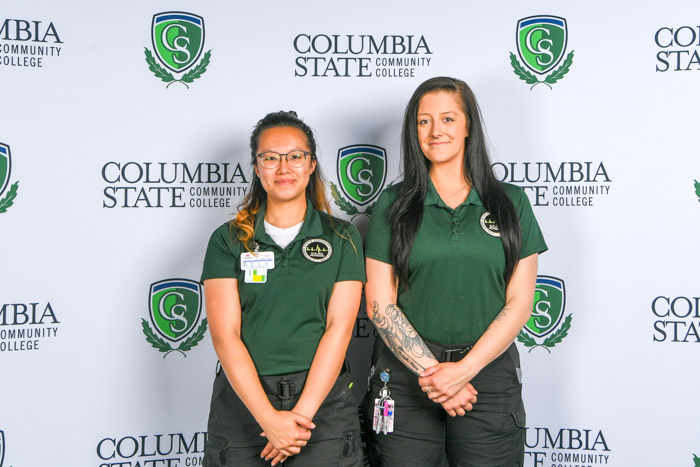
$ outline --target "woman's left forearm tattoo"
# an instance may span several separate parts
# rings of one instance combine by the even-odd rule
[[[497,315],[492,322],[487,328],[487,330],[491,328],[491,326],[494,322],[499,321],[507,315],[507,311],[509,311],[509,309],[508,307],[504,307]]]
[[[371,312],[371,319],[385,343],[396,356],[413,371],[418,374],[427,368],[419,363],[418,359],[425,357],[435,359],[433,354],[402,312],[391,302],[385,309],[385,316],[381,316],[378,309],[378,303],[374,300]]]

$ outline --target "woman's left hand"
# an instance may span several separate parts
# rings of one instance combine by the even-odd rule
[[[457,394],[470,380],[464,373],[462,368],[454,362],[438,363],[422,372],[418,380],[423,392],[426,392],[431,400],[437,403],[443,403]]]
[[[271,461],[271,466],[274,466],[281,462],[284,462],[288,456],[287,456],[276,449],[274,447],[269,441],[261,453],[261,458],[263,458],[267,461]]]

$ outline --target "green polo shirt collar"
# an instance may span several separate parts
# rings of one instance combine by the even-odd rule
[[[429,177],[428,191],[427,192],[424,201],[424,205],[435,205],[449,209],[452,209],[443,202],[438,193],[433,183],[431,178]],[[477,205],[484,205],[474,187],[472,186],[466,199],[458,208],[464,205],[472,204]]]
[[[314,236],[319,236],[323,234],[323,228],[319,214],[313,206],[310,200],[307,198],[307,204],[305,218],[300,232],[296,238],[302,238]],[[264,218],[266,211],[266,204],[263,204],[255,217],[255,230],[254,241],[269,244],[274,243],[265,230],[264,223]]]

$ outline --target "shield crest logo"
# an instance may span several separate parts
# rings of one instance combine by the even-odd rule
[[[381,147],[369,145],[352,145],[340,149],[337,163],[338,179],[344,193],[356,204],[362,206],[374,200],[380,193],[386,180],[387,164],[386,151]]]
[[[565,304],[565,286],[563,280],[549,276],[537,276],[535,294],[533,305],[532,314],[525,327],[528,332],[537,337],[542,337],[548,334],[558,327],[564,314]]]
[[[200,319],[202,308],[202,300],[201,285],[197,282],[186,279],[170,279],[153,283],[150,288],[149,305],[149,316],[156,331],[169,342],[178,342],[191,332]]]
[[[154,15],[152,23],[152,42],[157,57],[163,65],[174,72],[179,73],[185,71],[197,61],[202,51],[204,42],[204,21],[202,17],[194,14],[183,12],[163,12]]]
[[[566,49],[568,37],[566,20],[560,17],[552,16],[531,16],[518,21],[516,33],[516,42],[521,60],[529,69],[538,74],[542,75],[547,73],[560,63]]]
[[[7,144],[0,143],[0,195],[2,195],[7,187],[9,183],[11,171],[11,157],[10,148]]]

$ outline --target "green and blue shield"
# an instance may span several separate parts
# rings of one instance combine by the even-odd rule
[[[380,193],[386,180],[387,164],[386,151],[380,147],[369,145],[355,145],[344,147],[339,150],[337,166],[338,176],[342,191],[356,204],[362,206],[374,200]]]
[[[547,73],[560,63],[566,49],[568,36],[567,31],[567,24],[564,18],[553,16],[531,16],[518,21],[516,36],[516,42],[521,60],[530,70],[541,75]]]
[[[156,331],[169,342],[176,342],[188,335],[199,321],[202,309],[202,296],[201,285],[197,282],[186,279],[168,279],[151,284],[149,300],[149,313],[151,321]]]
[[[538,276],[536,282],[536,286],[532,312],[531,316],[524,328],[535,337],[542,337],[548,334],[558,327],[564,314],[565,304],[565,286],[563,280],[549,276]]]
[[[0,195],[2,195],[7,187],[10,179],[11,169],[11,157],[10,148],[7,144],[0,143]]]
[[[202,17],[194,14],[183,12],[162,12],[154,15],[152,25],[152,36],[153,46],[157,57],[164,66],[177,73],[183,72],[194,64],[198,59],[202,51],[204,42],[204,21]]]

